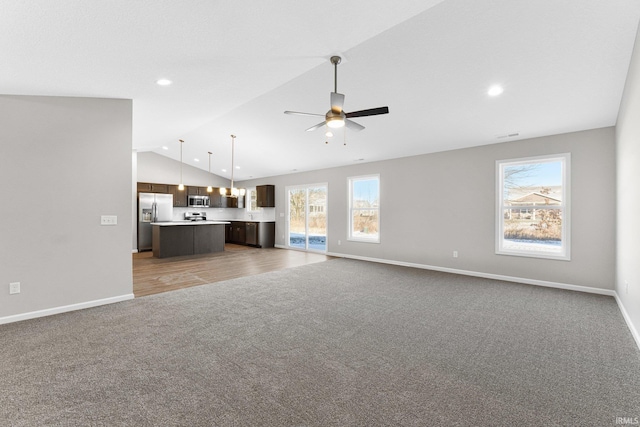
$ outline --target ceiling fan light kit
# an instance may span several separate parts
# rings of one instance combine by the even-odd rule
[[[333,115],[329,116],[330,112],[328,114],[327,112],[326,125],[330,128],[340,128],[345,126],[345,121],[343,117],[339,115]]]
[[[385,114],[389,113],[388,106],[346,113],[343,110],[345,95],[337,92],[337,66],[341,61],[341,56],[331,56],[330,61],[334,66],[334,90],[330,95],[331,108],[325,115],[324,121],[305,130],[309,132],[316,130],[324,126],[335,129],[337,128],[346,127],[354,131],[362,131],[365,127],[351,120],[352,117],[361,117]],[[322,116],[322,114],[298,112],[294,111],[285,111],[284,114],[294,115],[317,116]]]

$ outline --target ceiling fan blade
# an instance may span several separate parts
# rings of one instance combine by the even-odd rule
[[[293,115],[312,116],[316,116],[323,117],[326,115],[322,114],[310,113],[291,111],[284,111],[285,114]]]
[[[345,114],[347,118],[360,117],[377,115],[390,113],[389,112],[389,110],[387,106],[383,107],[375,108],[371,109],[363,110],[347,113]]]
[[[326,123],[326,121],[324,121],[307,129],[305,130],[308,132],[313,131],[325,125]]]
[[[338,114],[342,111],[344,103],[345,96],[346,95],[335,92],[331,92],[331,96],[330,98],[331,104],[331,108],[332,112]]]
[[[351,130],[354,131],[360,131],[364,129],[365,129],[365,127],[351,120],[347,119],[345,119],[345,126]]]

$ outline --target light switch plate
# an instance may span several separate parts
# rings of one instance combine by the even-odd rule
[[[9,284],[9,293],[12,294],[16,294],[20,293],[20,282],[14,282]]]
[[[101,225],[117,225],[117,216],[115,215],[102,215],[101,218]]]

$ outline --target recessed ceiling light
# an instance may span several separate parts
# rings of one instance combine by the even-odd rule
[[[194,158],[195,163],[196,162],[199,162],[199,159],[198,158]]]
[[[227,172],[227,170],[225,169],[221,169],[222,172]]]
[[[172,84],[172,81],[171,81],[167,79],[160,79],[156,81],[157,84],[161,86],[167,86]]]
[[[235,166],[235,169],[240,169],[240,166]]]
[[[324,134],[328,137],[333,137],[333,133],[330,131],[328,131]]]
[[[165,150],[169,150],[169,147],[165,146],[163,146],[162,149]]]
[[[488,90],[488,95],[494,97],[499,95],[503,93],[504,89],[501,86],[497,85],[492,85]]]

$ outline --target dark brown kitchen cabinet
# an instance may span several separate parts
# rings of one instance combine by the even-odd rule
[[[168,185],[168,193],[173,195],[173,207],[187,207],[187,189],[183,190],[179,190],[177,185]]]
[[[246,240],[246,227],[244,222],[232,222],[231,224],[232,228],[231,233],[231,241],[237,243],[244,244]]]
[[[224,239],[225,233],[223,224],[206,224],[202,223],[198,225],[174,225],[167,226],[153,225],[153,235],[152,239],[153,243],[153,256],[159,258],[219,252],[224,251]]]
[[[226,225],[225,239],[227,243],[231,243],[240,244],[264,248],[269,247],[274,247],[275,239],[275,222],[234,221]]]
[[[139,192],[162,193],[169,193],[168,188],[169,187],[167,184],[163,184],[147,183],[138,182],[137,185],[137,191]]]
[[[207,191],[207,187],[200,187],[191,186],[187,187],[187,194],[190,195],[210,195],[209,191],[208,193]]]
[[[233,238],[233,225],[230,223],[225,225],[225,243],[233,243],[232,236]]]
[[[209,206],[213,208],[219,208],[223,207],[222,204],[222,197],[220,194],[219,188],[213,187],[212,192],[208,193],[210,200],[210,204]]]
[[[275,185],[261,185],[256,187],[256,201],[257,207],[275,207]]]

